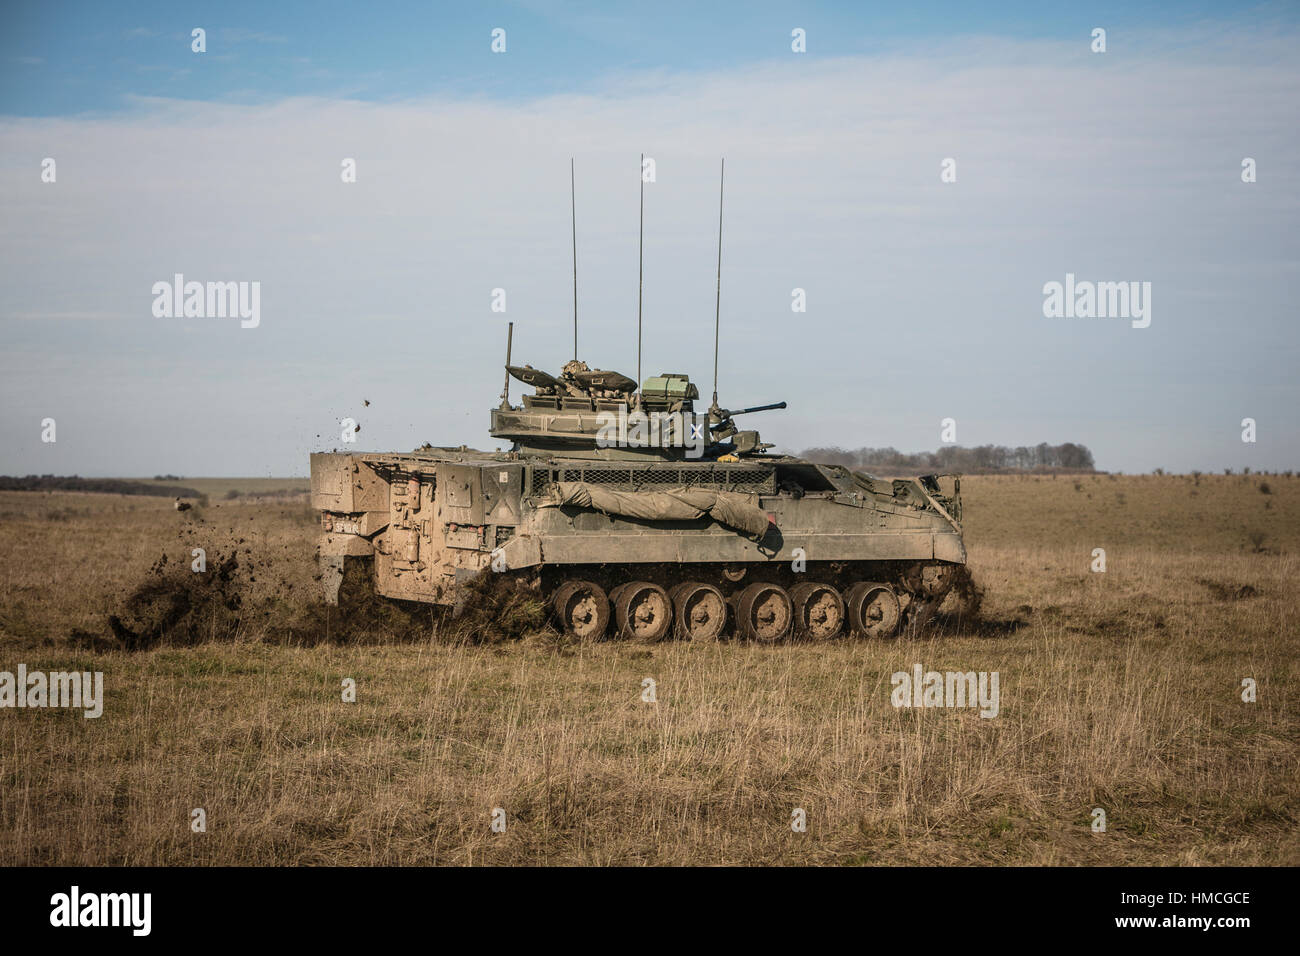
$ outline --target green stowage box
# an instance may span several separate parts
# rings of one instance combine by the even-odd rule
[[[664,373],[658,376],[647,378],[642,387],[642,396],[644,400],[656,403],[667,403],[683,401],[698,397],[698,392],[693,388],[686,374]]]

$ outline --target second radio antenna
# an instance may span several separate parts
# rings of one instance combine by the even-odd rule
[[[576,194],[574,168],[574,160],[571,156],[571,210],[573,253],[574,312],[574,359],[577,360],[578,354],[578,302],[576,248]]]
[[[642,337],[642,299],[643,277],[643,246],[644,224],[644,185],[645,181],[644,154],[642,152],[639,169],[640,189],[640,208],[638,254],[638,333],[637,356],[637,385],[639,390],[641,379]]]
[[[717,263],[717,280],[715,304],[715,346],[714,369],[714,381],[712,405],[717,408],[718,396],[717,386],[718,374],[719,327],[720,321],[720,280],[721,270],[723,210],[723,191],[725,180],[725,156],[721,164],[719,204],[718,252]]]

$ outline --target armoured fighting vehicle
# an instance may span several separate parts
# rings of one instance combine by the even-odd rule
[[[557,626],[580,640],[616,636],[642,641],[715,639],[725,634],[766,643],[791,638],[888,637],[929,617],[955,585],[966,580],[959,479],[953,475],[887,481],[839,467],[771,453],[756,431],[737,428],[737,415],[785,407],[785,402],[734,410],[719,407],[717,388],[718,321],[720,316],[722,204],[720,192],[713,400],[706,410],[696,412],[699,390],[686,374],[665,373],[640,381],[577,361],[576,213],[574,217],[574,356],[557,375],[511,363],[512,324],[500,405],[491,411],[490,436],[510,443],[509,451],[491,452],[425,446],[409,454],[321,453],[311,455],[312,506],[321,512],[320,560],[327,602],[338,603],[342,582],[363,578],[383,597],[459,607],[486,581],[533,588],[549,602]],[[516,406],[509,399],[511,377],[534,390]],[[641,316],[638,305],[638,379]]]
[[[959,478],[946,475],[886,481],[839,467],[771,453],[756,431],[737,429],[735,417],[786,403],[732,411],[716,405],[697,413],[698,388],[685,374],[667,373],[636,381],[571,360],[558,376],[507,361],[506,389],[491,415],[490,436],[512,443],[509,451],[490,452],[425,446],[410,453],[320,453],[311,455],[312,505],[322,513],[320,556],[327,601],[335,602],[349,565],[370,579],[380,596],[456,607],[480,574],[521,582],[548,599],[557,626],[577,638],[712,640],[725,634],[756,641],[892,636],[906,620],[919,622],[932,612],[965,571]],[[533,389],[517,406],[508,401],[511,376]]]

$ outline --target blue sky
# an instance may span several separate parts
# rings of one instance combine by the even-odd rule
[[[787,54],[793,26],[808,31],[808,54],[815,57],[869,55],[919,40],[982,35],[1027,39],[1066,39],[1101,25],[1116,35],[1111,54],[1135,51],[1131,34],[1225,20],[1239,24],[1296,20],[1295,5],[1232,2],[1098,3],[1021,2],[990,4],[963,2],[814,3],[584,2],[465,3],[251,2],[59,2],[55,0],[6,0],[0,24],[0,114],[43,116],[130,108],[133,96],[250,102],[304,95],[381,100],[438,93],[516,98],[597,86],[611,75],[658,71],[714,71]],[[490,31],[497,26],[507,30],[508,58],[489,54]],[[189,50],[193,27],[207,30],[207,52],[200,63]]]
[[[594,366],[635,372],[637,156],[653,156],[659,177],[646,191],[644,372],[683,371],[710,388],[718,157],[727,156],[727,236],[723,266],[721,396],[728,406],[787,400],[789,409],[762,416],[763,437],[787,451],[817,445],[937,448],[942,418],[956,417],[961,445],[1083,442],[1103,468],[1125,471],[1300,467],[1300,345],[1293,312],[1300,269],[1300,48],[1294,5],[971,4],[783,5],[565,4],[484,5],[443,12],[430,4],[7,4],[0,18],[0,471],[96,475],[303,475],[309,451],[338,447],[340,418],[362,421],[357,450],[411,449],[422,442],[490,448],[486,412],[499,395],[506,320],[515,321],[515,359],[555,371],[570,354],[569,157],[577,157],[581,356]],[[1042,287],[1069,273],[1088,280],[1152,282],[1153,322],[1045,318]],[[260,282],[262,323],[154,316],[152,286],[181,272],[190,280]],[[790,30],[807,29],[808,54],[790,52]],[[191,27],[206,27],[207,53],[190,52]],[[507,29],[507,54],[490,53],[490,30]],[[1259,442],[1241,443],[1241,418],[1257,419]],[[44,417],[58,421],[58,443],[39,441]],[[1089,51],[1094,26],[1107,29],[1107,53]],[[508,290],[507,314],[490,311],[492,289]],[[1242,157],[1258,161],[1258,182],[1241,182]],[[957,182],[941,182],[941,161],[956,158]],[[808,312],[791,312],[792,289],[806,290]],[[343,159],[357,160],[357,182],[341,182]],[[44,159],[57,160],[57,182],[41,181]]]

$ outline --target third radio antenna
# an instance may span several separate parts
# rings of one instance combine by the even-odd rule
[[[573,181],[573,157],[569,155],[569,214],[572,218],[573,224],[573,359],[577,360],[577,191]]]
[[[722,250],[723,200],[723,191],[725,180],[725,156],[722,160],[720,178],[719,207],[718,250],[717,263],[717,279],[715,305],[715,343],[714,382],[712,404],[716,408],[718,399],[718,392],[717,388],[718,374],[719,328],[720,318],[720,283]]]
[[[642,326],[643,253],[644,217],[644,185],[645,181],[644,154],[642,152],[639,169],[640,189],[640,208],[638,254],[639,258],[638,269],[638,334],[637,357],[637,381],[639,389],[641,380]]]

